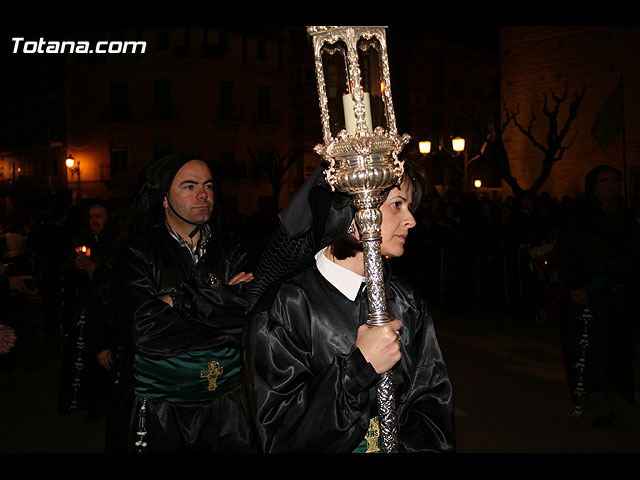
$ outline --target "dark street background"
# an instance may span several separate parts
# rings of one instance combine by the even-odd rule
[[[610,431],[597,430],[573,416],[565,378],[557,323],[542,327],[531,321],[521,321],[501,315],[475,312],[453,314],[436,308],[432,313],[455,393],[457,447],[459,453],[616,453],[640,452],[640,403],[620,405],[619,420]],[[46,343],[38,333],[38,298],[25,299],[18,342],[13,353],[2,358],[0,374],[0,453],[102,453],[104,448],[104,417],[95,423],[85,423],[86,411],[58,415],[56,405],[61,356],[53,343]]]

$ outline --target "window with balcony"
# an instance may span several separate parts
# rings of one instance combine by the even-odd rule
[[[159,120],[164,120],[172,118],[172,83],[170,79],[156,79],[153,83],[154,105],[154,119]]]
[[[112,151],[110,155],[110,159],[109,178],[113,180],[114,179],[122,178],[128,176],[128,152],[123,150],[117,151]]]
[[[165,29],[160,30],[156,31],[156,47],[157,51],[169,51],[169,31]]]
[[[112,121],[122,121],[129,120],[128,89],[128,83],[125,81],[113,81],[109,83],[110,119]]]
[[[271,87],[267,86],[258,86],[258,121],[262,123],[269,123],[272,121],[271,100]]]
[[[261,39],[257,40],[256,52],[256,56],[258,60],[266,60],[267,56],[267,42]]]
[[[223,120],[234,120],[234,101],[233,97],[234,93],[234,86],[232,82],[226,81],[222,81],[220,84],[220,118]]]
[[[161,136],[153,138],[153,157],[154,161],[162,158],[172,153],[172,142],[171,137],[165,136]]]

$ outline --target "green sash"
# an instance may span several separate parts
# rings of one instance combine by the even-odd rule
[[[172,402],[205,402],[220,398],[230,393],[242,384],[240,352],[235,349],[220,349],[189,352],[171,358],[156,360],[136,355],[134,364],[135,384],[135,393],[141,397],[161,399]]]
[[[381,453],[380,442],[380,430],[378,420],[378,415],[370,420],[369,427],[364,439],[360,443],[358,446],[352,453]]]

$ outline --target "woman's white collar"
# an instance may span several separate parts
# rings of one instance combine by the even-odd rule
[[[326,246],[315,255],[316,265],[318,269],[325,279],[331,283],[335,287],[344,295],[352,301],[354,301],[360,289],[361,284],[364,280],[364,277],[342,266],[335,263],[324,255]]]

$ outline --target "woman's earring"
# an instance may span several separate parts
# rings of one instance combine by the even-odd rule
[[[351,235],[355,235],[355,227],[353,223],[351,223],[347,231],[347,233]]]

